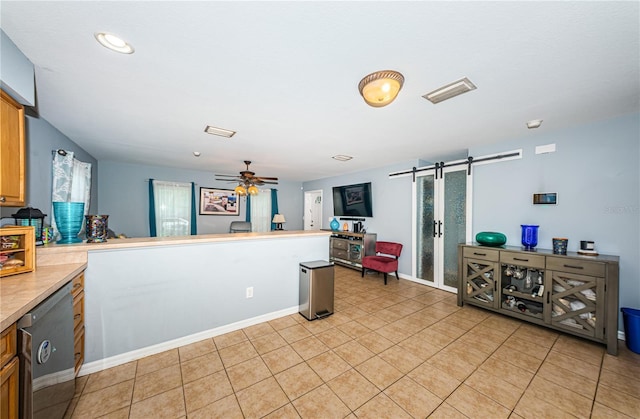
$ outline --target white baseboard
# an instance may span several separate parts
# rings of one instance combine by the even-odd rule
[[[264,322],[272,320],[299,312],[299,306],[293,307],[262,315],[212,329],[200,332],[169,341],[161,343],[103,359],[83,364],[77,376],[82,376],[94,373],[159,353],[197,342],[202,340],[238,330]]]

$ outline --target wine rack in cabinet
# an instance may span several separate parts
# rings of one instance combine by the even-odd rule
[[[617,355],[618,293],[618,257],[605,255],[595,256],[583,256],[573,252],[566,255],[555,255],[550,250],[524,251],[517,247],[494,248],[462,243],[459,247],[459,275],[461,279],[458,294],[458,306],[467,303],[529,322],[606,344],[608,353]]]

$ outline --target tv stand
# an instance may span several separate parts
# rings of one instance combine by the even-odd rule
[[[357,233],[345,231],[333,231],[330,240],[330,261],[335,263],[341,265],[355,269],[362,269],[362,257],[375,254],[375,245],[377,237],[377,233]]]

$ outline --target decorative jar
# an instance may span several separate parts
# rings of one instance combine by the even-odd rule
[[[521,243],[525,250],[533,250],[537,246],[538,242],[538,231],[539,225],[521,225],[522,230]]]
[[[98,243],[107,241],[108,215],[85,215],[85,231],[87,239],[87,243]]]
[[[339,221],[335,218],[332,218],[334,219],[330,222],[330,226],[333,231],[337,231],[340,229],[340,225]]]
[[[78,238],[78,234],[81,230],[84,217],[84,202],[53,202],[54,215],[58,231],[61,237],[61,238],[56,241],[60,244],[69,244],[82,242],[82,239]]]
[[[566,255],[567,253],[568,238],[554,238],[553,237],[552,242],[553,253],[556,254]]]

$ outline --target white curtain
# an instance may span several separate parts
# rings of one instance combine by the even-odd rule
[[[88,214],[90,203],[91,179],[91,163],[82,162],[74,158],[74,152],[65,152],[65,155],[56,152],[54,158],[52,168],[53,179],[52,186],[52,206],[50,214],[51,225],[55,230],[56,226],[53,208],[53,202],[84,202],[84,215]],[[84,222],[83,226],[82,230],[84,230]]]
[[[270,188],[265,190],[260,190],[258,194],[251,196],[251,218],[252,232],[266,232],[271,231],[271,192]]]
[[[192,187],[191,183],[171,182],[165,181],[153,180],[155,213],[156,219],[156,231],[157,237],[180,236],[190,235],[191,227],[191,217]]]

